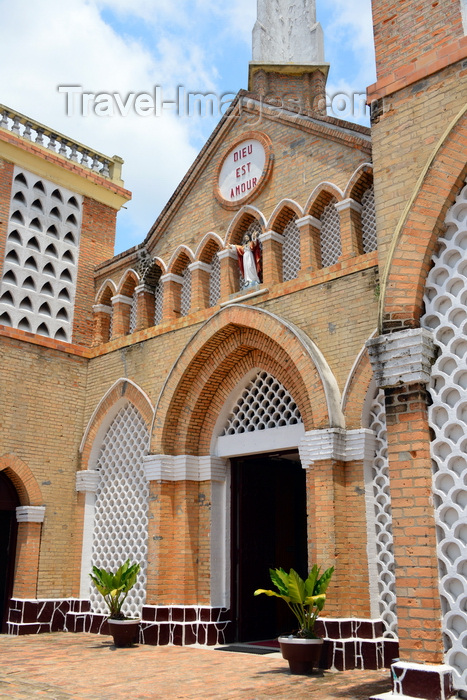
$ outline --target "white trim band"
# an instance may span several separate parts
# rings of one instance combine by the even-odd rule
[[[419,382],[425,384],[429,383],[431,375],[431,368],[435,355],[435,349],[432,332],[426,329],[419,328],[405,330],[382,336],[368,340],[366,344],[378,387],[383,388]]]
[[[170,455],[148,455],[143,458],[143,464],[147,481],[225,481],[226,477],[227,469],[226,461],[220,457],[183,455],[174,456]]]
[[[76,472],[76,492],[90,492],[95,493],[97,490],[100,478],[100,472],[93,470],[84,470]]]
[[[45,513],[45,506],[20,506],[16,508],[16,518],[17,522],[30,522],[41,523],[44,521]]]
[[[339,428],[324,429],[306,432],[299,444],[299,451],[302,467],[307,468],[316,461],[330,460],[346,462],[367,460],[373,456],[375,447],[375,435],[372,430],[364,429],[347,431]]]

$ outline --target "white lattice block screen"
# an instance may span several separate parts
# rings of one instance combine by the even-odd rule
[[[92,551],[92,564],[115,572],[126,559],[140,563],[141,568],[136,585],[130,592],[124,604],[123,611],[127,616],[138,616],[145,601],[147,558],[148,503],[149,491],[143,468],[143,457],[148,453],[149,435],[142,417],[132,404],[128,403],[119,412],[111,424],[105,436],[96,467],[102,473],[96,497],[95,516]],[[94,612],[107,613],[107,608],[101,596],[91,584],[90,591],[91,606]]]
[[[131,306],[130,313],[130,321],[129,328],[130,334],[134,332],[136,328],[137,318],[137,297],[136,293],[133,293]]]
[[[183,281],[182,285],[181,294],[181,316],[185,316],[189,313],[191,304],[191,271],[188,266],[184,270],[182,274]]]
[[[163,313],[163,300],[164,286],[162,282],[158,282],[155,288],[155,311],[154,322],[156,326],[161,322]]]
[[[209,303],[211,307],[216,305],[220,298],[220,261],[216,252],[213,256],[211,263],[210,283],[209,292]]]
[[[377,557],[378,583],[380,615],[385,624],[384,637],[397,637],[396,593],[395,588],[395,566],[393,548],[392,519],[387,447],[386,419],[384,397],[384,391],[380,390],[372,405],[370,415],[370,428],[376,433],[376,449],[372,467],[373,481],[372,479],[375,516],[375,534]]]
[[[222,435],[230,435],[291,425],[295,425],[302,422],[299,410],[290,394],[279,381],[267,372],[262,371],[252,380],[242,392],[229,416]]]
[[[433,329],[435,342],[441,353],[433,366],[430,388],[433,403],[429,409],[429,420],[435,436],[432,442],[433,476],[433,487],[438,538],[438,552],[441,579],[440,586],[445,642],[447,646],[446,660],[455,670],[458,689],[467,687],[467,259],[467,187],[464,187],[446,216],[447,231],[440,241],[439,253],[433,257],[434,265],[427,278],[424,301],[426,312],[422,320],[423,327]]]
[[[283,282],[297,278],[301,266],[300,249],[300,230],[296,223],[297,217],[295,216],[285,227],[283,232],[284,240],[282,251],[283,263]]]
[[[374,190],[374,186],[372,186],[366,190],[362,198],[362,210],[361,214],[362,230],[362,240],[363,252],[366,253],[371,252],[377,249],[376,220]]]
[[[15,166],[2,279],[0,283],[0,323],[12,327],[65,341],[71,341],[82,212],[82,197],[66,189]]]
[[[324,209],[321,218],[320,243],[321,241],[321,257],[322,267],[325,268],[336,263],[341,254],[340,217],[335,205],[337,201],[333,198]]]

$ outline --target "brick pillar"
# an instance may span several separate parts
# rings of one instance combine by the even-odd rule
[[[112,333],[111,340],[128,334],[130,327],[130,317],[132,302],[132,298],[119,294],[111,298],[112,304]]]
[[[191,311],[193,312],[201,310],[209,307],[210,285],[211,265],[205,263],[200,261],[189,264],[189,268],[191,272]]]
[[[154,288],[148,285],[143,284],[137,286],[135,289],[135,293],[137,301],[137,317],[135,330],[137,331],[154,326],[155,305]]]
[[[284,239],[282,235],[271,230],[265,232],[259,236],[262,246],[262,264],[263,272],[262,279],[263,283],[267,285],[282,282],[283,278],[283,274],[282,251]]]
[[[321,257],[320,232],[321,228],[321,222],[313,216],[307,216],[295,221],[300,231],[300,244],[301,266],[301,270],[309,269],[316,270],[322,268]]]
[[[335,428],[307,432],[300,442],[299,449],[302,464],[307,472],[308,551],[309,567],[316,563],[323,568],[336,566],[326,603],[326,615],[345,617],[364,617],[370,615],[369,578],[366,545],[367,538],[366,523],[366,506],[364,484],[364,461],[372,458],[374,450],[374,433],[368,430],[346,430]]]
[[[159,455],[149,455],[143,459],[150,492],[149,505],[147,595],[147,604],[170,605],[190,605],[197,604],[210,605],[213,599],[226,599],[222,592],[210,590],[213,584],[216,589],[215,576],[225,580],[227,574],[217,571],[214,576],[211,571],[211,556],[215,557],[217,565],[226,566],[217,560],[217,551],[225,548],[225,524],[220,512],[221,504],[212,498],[212,481],[225,481],[225,461],[219,458],[207,457]]]
[[[347,199],[339,202],[335,205],[340,217],[340,224],[342,252],[340,258],[342,260],[363,254],[361,227],[361,219],[362,205],[352,199]]]
[[[37,594],[38,571],[39,565],[40,544],[42,523],[44,519],[45,507],[41,506],[19,506],[16,511],[18,525],[15,574],[13,597],[18,598],[36,598]]]
[[[401,660],[408,662],[419,662],[425,664],[441,664],[443,659],[443,644],[441,624],[442,613],[438,585],[439,572],[436,551],[436,529],[432,497],[432,470],[430,452],[430,430],[428,422],[426,386],[429,382],[434,350],[431,332],[421,329],[411,329],[372,339],[367,344],[378,385],[385,390],[389,470],[390,475],[397,601],[398,629]]]
[[[93,319],[94,323],[93,336],[93,345],[99,345],[109,341],[110,337],[110,330],[112,314],[112,307],[103,304],[93,305]]]
[[[238,257],[236,251],[231,249],[225,249],[217,253],[220,261],[220,300],[221,302],[225,300],[232,294],[239,291],[239,274]]]
[[[163,302],[162,321],[178,319],[181,315],[181,291],[183,283],[183,279],[181,276],[171,273],[160,276],[160,283],[164,284],[163,297]]]

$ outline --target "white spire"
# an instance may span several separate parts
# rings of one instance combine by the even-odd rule
[[[254,63],[273,64],[282,64],[291,63],[303,65],[324,63],[324,42],[322,29],[320,24],[316,22],[316,7],[315,0],[257,0],[257,20],[253,29],[253,52],[252,59]]]

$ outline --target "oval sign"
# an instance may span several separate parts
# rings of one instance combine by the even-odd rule
[[[219,173],[218,184],[220,196],[228,202],[235,202],[242,199],[251,194],[259,185],[266,161],[266,153],[263,145],[258,139],[249,139],[237,144],[226,157]]]

